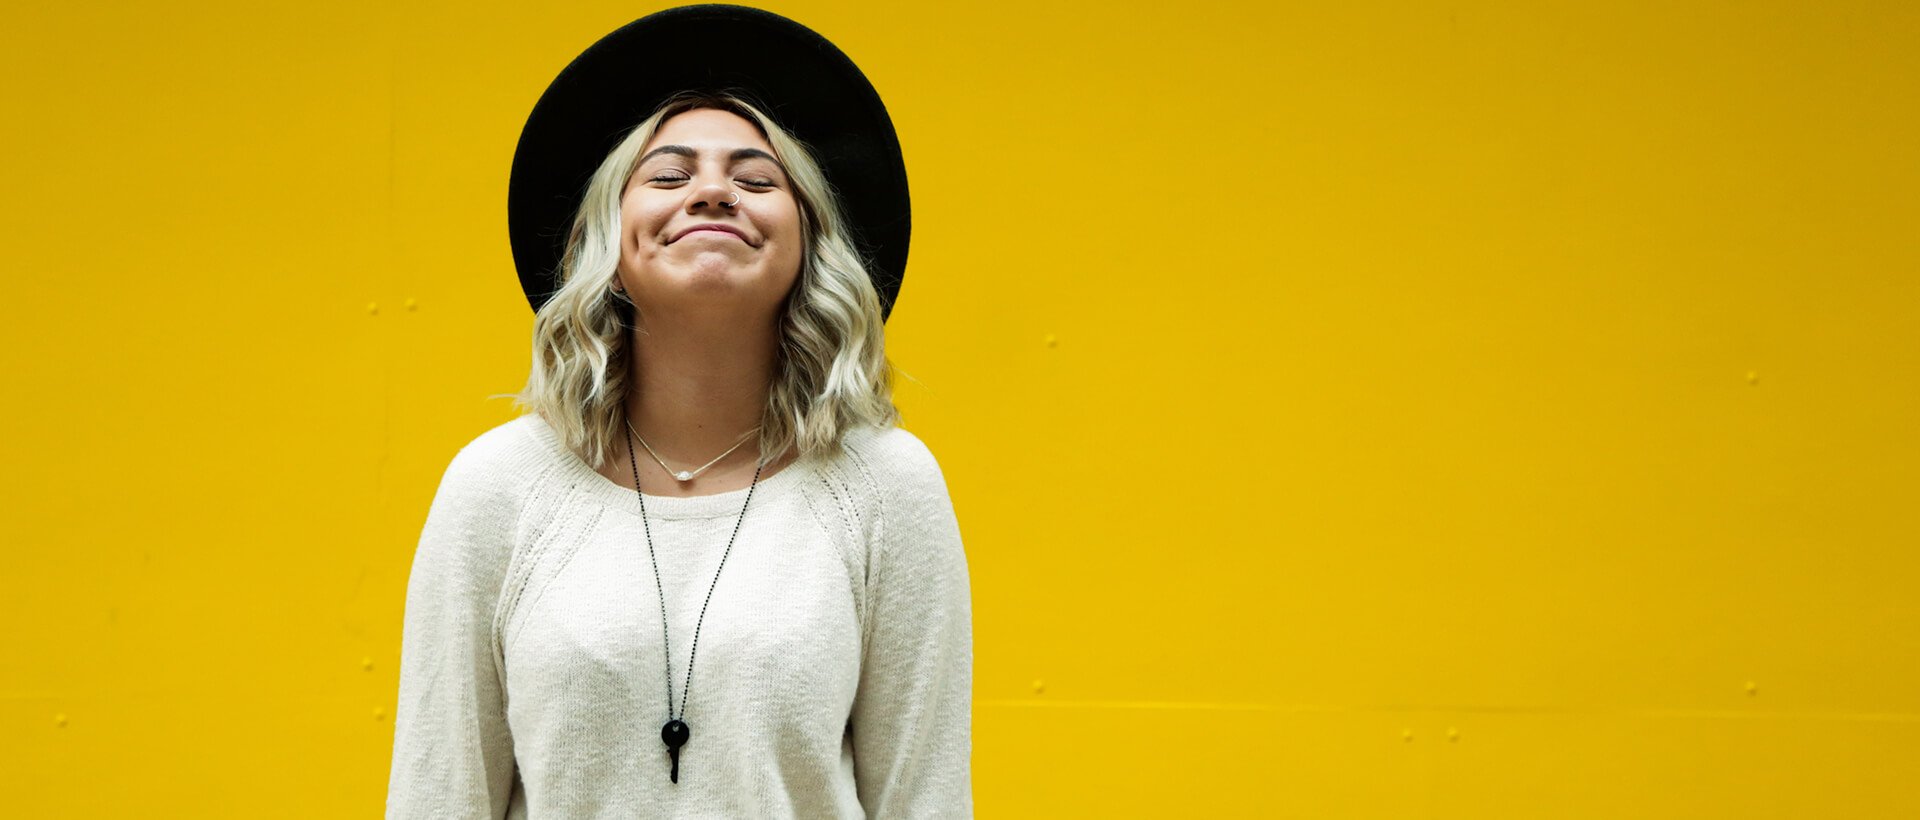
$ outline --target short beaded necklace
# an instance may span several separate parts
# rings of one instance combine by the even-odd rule
[[[739,517],[703,604],[693,639],[678,717],[674,714],[674,698],[671,680],[671,656],[664,595],[645,512],[644,494],[641,490],[633,441],[638,435],[628,419],[628,448],[636,492],[640,499],[643,525],[660,603],[663,629],[663,655],[666,665],[668,720],[662,729],[661,736],[672,758],[670,779],[677,785],[680,749],[691,737],[690,729],[684,721],[699,633],[707,606],[738,532],[755,487],[766,462],[759,460]]]

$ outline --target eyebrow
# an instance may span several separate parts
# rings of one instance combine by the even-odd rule
[[[654,157],[661,154],[672,154],[689,158],[696,158],[697,154],[692,148],[682,145],[665,145],[656,148],[649,152],[641,158],[638,164],[643,164]],[[771,161],[778,167],[782,167],[775,156],[759,149],[748,147],[734,149],[729,156],[730,163],[736,164],[744,159],[761,158]]]

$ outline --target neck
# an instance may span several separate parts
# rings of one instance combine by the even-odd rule
[[[684,322],[649,315],[645,332],[634,331],[629,340],[632,351],[626,407],[629,419],[651,447],[671,463],[693,467],[704,463],[740,441],[749,430],[761,424],[775,368],[779,339],[774,326],[747,326]],[[758,455],[757,446],[749,442],[731,455],[725,463],[753,463]]]

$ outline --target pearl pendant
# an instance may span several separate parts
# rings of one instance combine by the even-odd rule
[[[692,480],[693,476],[691,472],[682,470],[673,476],[678,480],[683,482]]]

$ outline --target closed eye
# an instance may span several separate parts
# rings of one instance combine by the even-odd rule
[[[763,179],[742,179],[737,181],[744,185],[759,188],[771,188],[775,186],[775,181]],[[650,178],[649,181],[658,182],[683,182],[688,181],[688,177],[680,176],[661,175]]]

